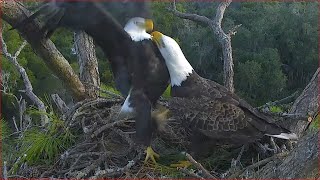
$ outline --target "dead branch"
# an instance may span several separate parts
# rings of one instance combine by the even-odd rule
[[[213,21],[208,18],[207,17],[195,14],[193,14],[183,13],[177,10],[176,7],[176,1],[174,0],[173,3],[173,8],[167,8],[167,10],[168,10],[177,16],[181,18],[186,19],[193,21],[210,26],[210,25],[212,22]]]
[[[178,170],[187,175],[191,177],[192,177],[200,179],[206,179],[189,170],[185,168],[177,168]]]
[[[90,179],[93,178],[93,179],[101,177],[114,177],[114,176],[123,174],[126,170],[127,171],[134,166],[137,162],[137,161],[141,159],[143,153],[141,151],[135,158],[129,161],[128,162],[124,167],[120,168],[110,169],[102,170],[98,170],[96,171],[94,176],[90,177]]]
[[[86,98],[85,89],[83,85],[79,79],[77,75],[73,70],[69,63],[57,49],[52,41],[43,38],[41,34],[39,24],[34,21],[26,26],[18,29],[19,33],[26,39],[33,49],[44,61],[47,65],[54,73],[58,77],[62,80],[67,87],[73,93],[73,97],[77,100],[81,100]],[[2,14],[1,18],[13,26],[32,14],[20,3],[13,0],[6,0],[0,2],[1,4]]]
[[[271,102],[269,102],[259,107],[257,107],[257,109],[261,109],[263,110],[272,106],[280,105],[281,104],[285,104],[289,103],[293,101],[297,98],[299,92],[297,91],[294,92],[294,93],[287,97],[283,98],[282,99]]]
[[[219,177],[215,177],[209,173],[209,171],[204,168],[200,163],[195,160],[194,159],[190,154],[186,153],[186,156],[188,160],[200,170],[204,173],[205,177],[205,178],[209,178],[214,179]]]
[[[58,109],[61,113],[62,115],[66,115],[69,110],[69,108],[65,103],[60,97],[58,94],[52,94],[51,97],[52,99],[55,103]]]
[[[248,166],[244,169],[233,174],[228,177],[229,179],[230,177],[230,179],[239,177],[240,175],[246,171],[250,170],[254,170],[254,169],[266,164],[269,162],[274,160],[280,158],[284,157],[288,155],[288,152],[282,152],[284,153],[280,153],[268,158],[264,159],[249,166]]]
[[[166,8],[175,15],[181,18],[186,19],[193,21],[197,23],[204,24],[210,27],[214,34],[216,36],[222,47],[223,52],[224,66],[224,84],[229,91],[234,92],[234,77],[232,52],[231,39],[231,35],[234,34],[236,27],[237,29],[240,25],[236,26],[232,32],[232,30],[227,34],[224,32],[221,26],[222,20],[226,9],[230,4],[233,0],[227,0],[220,3],[217,8],[216,14],[214,19],[212,20],[204,16],[193,14],[179,12],[176,8],[176,4],[175,0],[173,2],[173,8]]]
[[[126,120],[118,120],[120,121],[116,121],[111,123],[106,124],[99,128],[95,131],[93,133],[91,136],[91,138],[92,138],[96,137],[100,134],[105,130],[109,128],[111,128],[115,126],[116,125],[124,123]]]
[[[242,26],[242,24],[238,24],[240,25],[237,25],[228,31],[227,35],[230,36],[232,36],[236,34],[237,33],[237,29]]]
[[[2,51],[3,55],[13,64],[20,74],[23,80],[25,86],[25,90],[24,90],[26,94],[30,99],[33,102],[37,105],[39,111],[42,113],[41,117],[42,125],[47,124],[49,121],[49,119],[47,115],[46,114],[46,108],[44,104],[37,95],[34,94],[33,89],[33,88],[30,81],[25,69],[20,65],[18,61],[18,57],[21,52],[28,42],[24,41],[17,51],[16,51],[14,55],[10,54],[7,49],[7,46],[4,40],[2,35],[1,34]],[[21,127],[19,128],[22,128],[22,124],[20,122]],[[21,116],[22,116],[21,112],[20,115]],[[22,119],[22,118],[23,117],[19,118]]]

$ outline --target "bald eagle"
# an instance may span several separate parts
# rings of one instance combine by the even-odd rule
[[[257,111],[245,101],[229,91],[223,86],[213,81],[203,78],[197,74],[187,60],[179,46],[175,40],[156,31],[151,34],[153,40],[157,45],[164,58],[169,71],[171,82],[171,91],[173,98],[169,100],[168,107],[172,116],[176,119],[180,119],[180,125],[184,127],[188,132],[192,132],[192,150],[197,151],[204,144],[209,142],[231,144],[245,144],[256,141],[265,136],[270,136],[285,139],[297,139],[296,135],[288,130],[273,123],[272,119],[263,115]]]
[[[153,24],[151,20],[147,20],[143,18],[134,18],[128,21],[124,29],[118,22],[109,12],[108,7],[113,7],[115,3],[108,4],[108,2],[60,2],[50,1],[42,6],[39,10],[19,24],[15,27],[19,29],[23,28],[25,24],[29,23],[39,16],[43,16],[45,22],[41,32],[47,37],[57,28],[62,26],[78,30],[82,30],[89,34],[102,49],[110,62],[112,71],[115,79],[116,87],[122,94],[123,96],[127,97],[121,112],[134,112],[136,121],[136,133],[137,141],[144,145],[149,146],[153,129],[151,118],[151,108],[163,93],[169,84],[169,73],[161,54],[159,50],[153,42],[150,35],[145,32],[153,29]],[[147,9],[145,3],[138,3],[139,8],[138,11],[144,14]],[[148,154],[152,148],[148,146]]]

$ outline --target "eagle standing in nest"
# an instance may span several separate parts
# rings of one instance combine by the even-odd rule
[[[166,89],[169,83],[169,73],[163,58],[156,45],[152,42],[151,37],[146,31],[153,31],[153,21],[138,17],[132,18],[127,22],[124,29],[120,24],[108,11],[115,11],[113,7],[124,7],[128,13],[123,13],[128,16],[132,16],[133,12],[129,12],[131,6],[131,10],[138,11],[133,14],[147,16],[148,5],[144,2],[79,2],[58,1],[53,0],[43,4],[36,12],[12,28],[23,29],[25,25],[34,21],[34,19],[42,17],[44,20],[44,25],[38,35],[48,37],[59,27],[66,27],[75,30],[81,30],[90,35],[101,48],[110,62],[116,86],[123,96],[127,97],[119,115],[120,116],[130,114],[134,114],[136,122],[136,137],[137,143],[147,147],[147,155],[145,161],[150,158],[154,161],[154,156],[158,156],[150,146],[152,133],[154,129],[151,118],[151,109]]]
[[[188,134],[192,145],[191,149],[195,153],[203,151],[207,147],[219,144],[242,145],[250,143],[258,140],[265,136],[269,136],[284,139],[297,139],[296,135],[288,130],[273,123],[272,119],[261,114],[245,101],[241,99],[235,94],[229,91],[223,86],[213,81],[203,78],[196,73],[185,57],[182,51],[176,41],[156,31],[151,34],[153,40],[157,45],[161,53],[165,60],[170,75],[171,83],[171,94],[173,97],[169,100],[168,105],[170,112],[174,119],[179,120],[179,125],[184,127],[185,132]]]

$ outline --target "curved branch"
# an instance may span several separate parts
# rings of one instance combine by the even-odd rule
[[[232,1],[233,0],[228,0],[224,2],[221,2],[217,8],[216,16],[215,17],[214,21],[216,24],[216,25],[221,27],[222,20],[224,16],[224,13],[226,9],[230,4]]]
[[[176,3],[177,2],[173,1],[173,8],[167,8],[167,10],[168,10],[177,16],[181,18],[186,19],[200,23],[207,24],[205,25],[209,25],[213,22],[210,19],[204,16],[199,15],[195,14],[183,13],[177,10],[176,7]]]

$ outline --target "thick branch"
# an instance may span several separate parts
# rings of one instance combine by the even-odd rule
[[[54,73],[57,76],[64,82],[71,91],[73,93],[73,97],[78,100],[82,100],[86,97],[85,90],[83,85],[76,74],[75,74],[67,60],[63,56],[57,49],[51,40],[48,40],[40,37],[41,35],[39,25],[34,22],[18,29],[22,36],[26,39],[33,49],[44,61],[47,65]],[[30,15],[30,12],[19,3],[12,0],[1,1],[1,7],[3,13],[1,18],[7,22],[12,26],[16,25],[17,23],[21,21],[25,18]]]
[[[207,24],[205,25],[209,25],[211,24],[211,20],[208,18],[207,17],[195,14],[183,13],[179,11],[176,8],[176,4],[174,0],[173,2],[173,6],[172,10],[171,8],[166,8],[170,11],[177,16],[181,18],[186,19],[200,23]]]
[[[98,60],[97,60],[95,48],[94,43],[92,37],[91,37],[83,31],[79,31],[75,33],[75,48],[78,56],[78,60],[80,67],[80,79],[84,85],[85,86],[86,94],[91,98],[97,98],[98,96],[98,92],[93,86],[98,86],[96,87],[100,87],[100,81],[98,67]],[[92,84],[92,86],[88,84]]]
[[[13,57],[9,52],[8,53],[7,47],[2,35],[1,34],[2,51],[3,55],[13,64],[20,74],[23,80],[25,87],[25,91],[26,95],[30,98],[30,100],[36,104],[40,112],[43,113],[42,118],[42,124],[44,124],[48,123],[48,117],[44,114],[46,114],[46,108],[44,104],[33,92],[33,88],[30,81],[25,69],[19,64],[17,58],[20,53],[27,43],[24,41]],[[23,127],[20,124],[21,128]]]

